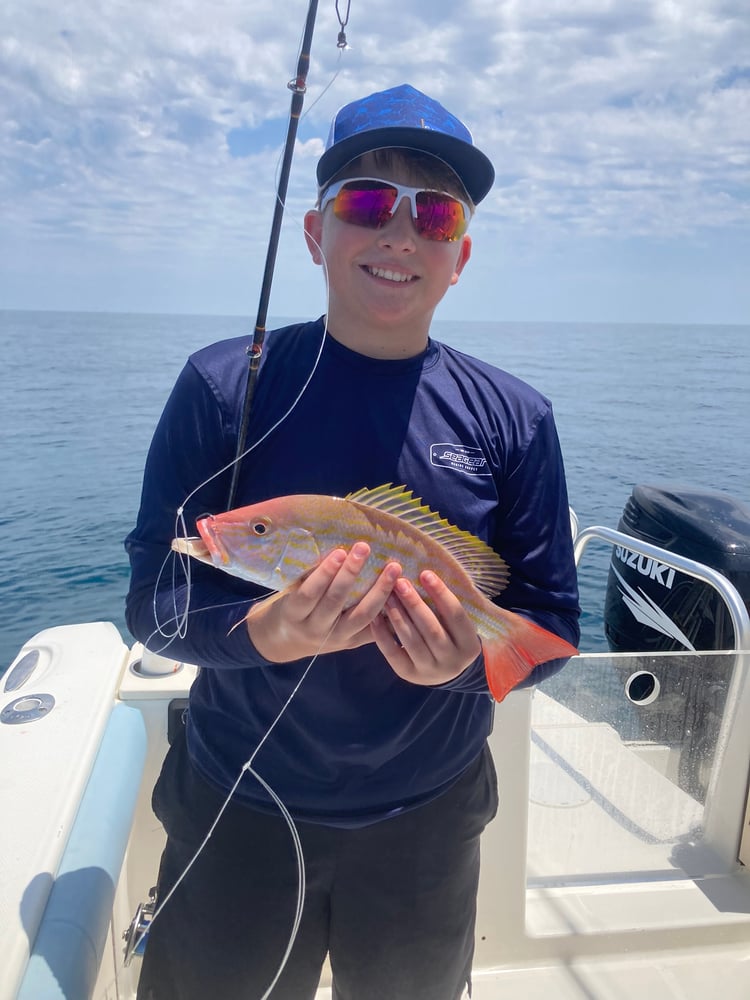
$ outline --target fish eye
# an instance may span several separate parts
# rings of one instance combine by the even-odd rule
[[[270,526],[270,520],[267,518],[263,518],[252,525],[252,532],[257,536],[262,536],[267,532]]]

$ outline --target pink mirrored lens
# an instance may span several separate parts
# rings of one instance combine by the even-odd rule
[[[396,188],[380,186],[366,186],[368,182],[354,182],[343,187],[334,200],[334,214],[343,221],[369,228],[381,228],[391,217],[391,213],[396,201],[397,193]]]
[[[380,228],[390,220],[399,193],[396,187],[365,181],[354,181],[343,186],[334,199],[334,212],[337,218],[348,223],[374,229]],[[424,238],[439,241],[453,241],[460,238],[465,232],[468,224],[464,208],[458,200],[440,192],[421,191],[416,194],[417,214],[415,225],[418,233]]]
[[[468,224],[463,207],[459,201],[438,192],[424,191],[417,194],[417,214],[416,227],[419,234],[428,239],[443,241],[454,241],[462,236],[466,230]]]

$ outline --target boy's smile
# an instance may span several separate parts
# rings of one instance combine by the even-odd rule
[[[434,310],[450,285],[455,284],[471,253],[471,240],[466,236],[452,242],[426,239],[417,233],[408,199],[403,198],[391,218],[380,228],[374,229],[341,221],[335,216],[331,205],[307,213],[305,223],[307,241],[314,261],[326,265],[329,290],[328,326],[332,335],[352,349],[369,356],[398,358],[420,353],[425,347]],[[380,177],[395,184],[412,185],[417,183],[406,158],[394,163],[385,177],[375,164],[373,154],[367,153],[357,163],[352,176]]]
[[[373,267],[369,269],[370,273],[375,277],[379,277],[389,281],[403,282],[412,280],[414,276],[413,275],[403,274],[396,271]]]

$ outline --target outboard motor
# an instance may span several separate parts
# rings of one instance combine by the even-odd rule
[[[684,656],[669,657],[651,665],[645,657],[641,668],[624,666],[618,668],[626,695],[635,707],[628,736],[646,744],[655,744],[668,749],[676,783],[699,801],[704,802],[726,701],[731,667],[725,656],[705,656],[705,651],[732,648],[734,640],[732,621],[723,600],[711,586],[648,558],[617,546],[613,551],[605,600],[604,625],[609,647],[615,652],[686,651]],[[683,487],[637,485],[628,501],[617,528],[622,532],[694,560],[719,571],[734,584],[746,604],[750,603],[750,510],[724,493]],[[698,670],[690,650],[704,652]]]
[[[613,551],[605,600],[604,615],[605,634],[612,651],[716,650],[730,648],[734,640],[732,624],[723,601],[709,585],[669,568],[659,561],[636,554],[618,546]],[[732,582],[746,603],[750,606],[750,510],[724,493],[685,487],[636,485],[627,503],[618,526],[620,531],[702,563],[720,572]]]

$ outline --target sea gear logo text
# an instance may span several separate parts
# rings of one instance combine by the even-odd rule
[[[430,459],[432,465],[445,468],[450,468],[470,475],[487,476],[491,475],[487,461],[480,448],[468,447],[459,444],[443,443],[431,444]]]

